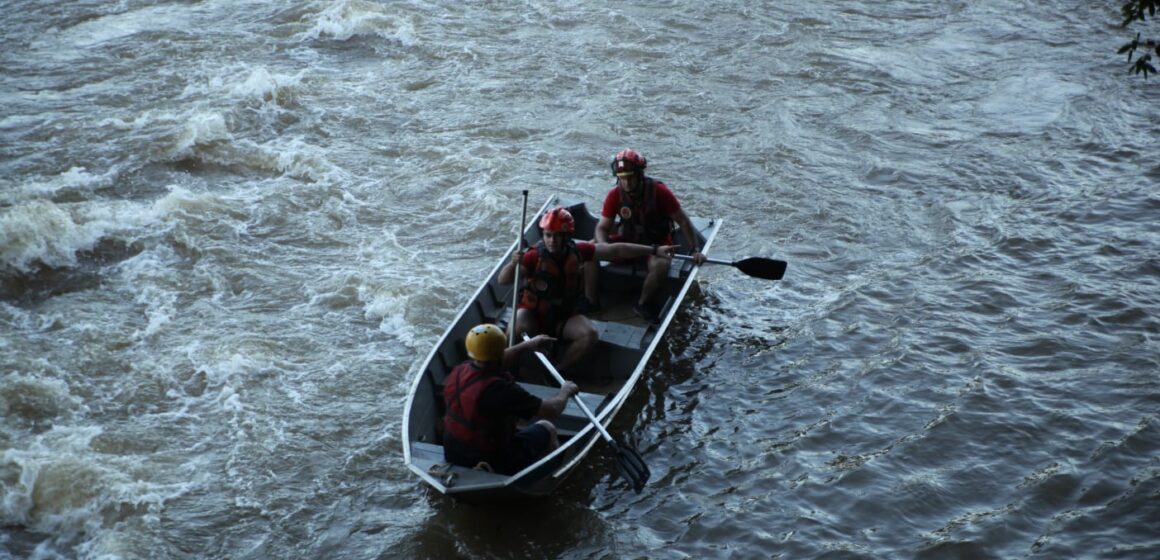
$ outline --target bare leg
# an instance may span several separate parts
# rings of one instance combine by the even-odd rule
[[[539,331],[535,315],[529,309],[517,309],[515,320],[515,331],[514,335],[516,339],[515,343],[519,341],[522,333],[527,333],[530,337],[539,334]]]
[[[577,314],[569,318],[563,329],[562,338],[570,342],[569,346],[559,364],[559,369],[563,372],[575,373],[570,370],[581,361],[595,346],[598,341],[598,334],[594,326],[588,318],[583,315]]]
[[[585,297],[594,304],[600,303],[598,299],[600,263],[595,260],[584,263],[583,268]]]
[[[526,332],[530,336],[534,336],[540,333],[536,317],[534,313],[527,309],[517,309],[515,323],[515,342],[522,340],[521,335]],[[527,356],[521,356],[517,361],[515,367],[515,375],[520,381],[529,382],[541,382],[541,380],[533,378],[533,372],[539,371],[528,366]]]
[[[666,257],[654,256],[649,258],[648,267],[648,272],[643,284],[640,298],[637,302],[644,304],[653,300],[655,295],[658,291],[667,275],[670,267],[671,259]]]

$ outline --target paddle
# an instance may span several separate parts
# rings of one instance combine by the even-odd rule
[[[575,402],[613,449],[616,455],[618,473],[629,483],[636,494],[640,493],[652,474],[640,454],[634,449],[620,446],[599,422],[591,411],[577,395],[572,395]],[[566,381],[542,352],[535,352],[536,355],[559,384],[563,385]],[[523,333],[523,340],[531,340],[527,334]]]
[[[706,263],[731,265],[735,267],[745,274],[754,277],[771,280],[780,280],[784,275],[787,265],[786,261],[757,257],[751,257],[736,261],[729,261],[706,258]],[[689,255],[675,254],[675,258],[682,260],[692,261],[693,257]]]
[[[508,336],[509,346],[514,346],[515,342],[515,328],[518,308],[520,289],[520,279],[519,274],[521,266],[517,264],[514,270],[513,294]],[[526,217],[528,196],[529,190],[522,190],[523,206],[522,215],[517,234],[517,239],[516,252],[522,250],[524,243],[524,229],[526,225]]]

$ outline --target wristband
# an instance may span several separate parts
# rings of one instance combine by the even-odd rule
[[[654,245],[656,244],[652,245],[652,254],[653,256],[657,256],[658,245]]]

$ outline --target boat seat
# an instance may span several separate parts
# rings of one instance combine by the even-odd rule
[[[426,442],[416,441],[411,441],[411,451],[413,457],[419,458],[436,462],[442,462],[444,457],[443,446]]]
[[[638,352],[644,345],[649,331],[648,327],[609,321],[594,320],[590,320],[596,329],[600,340],[609,344],[633,350]]]
[[[648,340],[649,327],[609,321],[603,321],[590,318],[591,322],[597,331],[599,340],[612,345],[621,347],[636,351],[642,349]],[[506,331],[511,315],[510,306],[497,316],[495,324]],[[666,306],[670,303],[666,300]]]
[[[450,487],[502,483],[508,476],[462,466],[452,465],[446,462],[444,458],[443,446],[426,442],[412,441],[411,446],[412,461],[414,465],[441,479],[445,485]],[[452,483],[448,484],[448,474],[454,475],[450,479]]]
[[[530,393],[542,399],[553,397],[559,392],[559,388],[520,382],[519,385]],[[596,414],[606,399],[605,395],[581,392],[578,395],[588,408],[591,411]],[[576,404],[574,400],[570,399],[561,417],[571,417],[581,419],[585,422],[588,422],[586,415]]]

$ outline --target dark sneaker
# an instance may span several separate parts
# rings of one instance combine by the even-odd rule
[[[653,324],[659,324],[660,320],[659,311],[654,304],[648,303],[647,302],[643,304],[635,304],[634,309],[635,313],[641,318],[647,322]]]
[[[581,296],[576,305],[576,312],[582,314],[586,315],[600,312],[602,308],[599,302],[592,302],[587,297]]]

